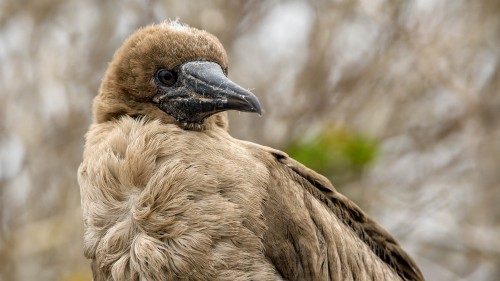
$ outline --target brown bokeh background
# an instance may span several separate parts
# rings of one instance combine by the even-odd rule
[[[76,171],[81,160],[83,137],[91,121],[91,103],[114,51],[128,35],[140,26],[175,18],[216,35],[227,49],[230,59],[230,78],[258,95],[265,109],[263,116],[230,113],[232,136],[283,149],[296,141],[311,141],[323,131],[341,128],[377,141],[377,156],[368,167],[349,177],[331,175],[334,185],[358,203],[397,238],[416,260],[429,280],[500,280],[500,0],[424,0],[393,1],[387,0],[247,1],[154,1],[128,0],[122,1],[0,0],[0,280],[90,280],[89,262],[82,255],[82,227]]]

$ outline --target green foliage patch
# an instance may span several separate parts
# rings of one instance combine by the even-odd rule
[[[375,159],[378,153],[378,144],[376,140],[344,128],[328,128],[311,139],[300,139],[292,142],[286,149],[287,153],[293,158],[310,168],[324,175],[337,184],[352,180],[360,175]]]

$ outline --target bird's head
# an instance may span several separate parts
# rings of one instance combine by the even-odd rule
[[[186,26],[175,21],[142,28],[130,36],[116,52],[103,80],[99,94],[94,101],[94,118],[97,123],[105,122],[125,115],[134,116],[145,116],[152,119],[159,119],[167,123],[175,123],[188,128],[201,128],[213,124],[223,127],[227,126],[226,115],[220,113],[227,110],[234,110],[261,113],[261,106],[256,96],[231,81],[227,78],[228,64],[226,52],[217,38],[207,32]]]

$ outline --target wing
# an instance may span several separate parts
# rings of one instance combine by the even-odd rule
[[[399,245],[393,237],[365,214],[358,206],[337,191],[326,178],[305,167],[282,152],[269,149],[275,159],[271,172],[272,181],[269,188],[269,198],[264,207],[268,228],[263,239],[266,253],[281,274],[289,280],[424,280],[423,276],[415,263]]]

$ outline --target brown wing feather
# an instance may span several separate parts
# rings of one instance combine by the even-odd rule
[[[306,180],[310,184],[302,184],[310,193],[327,206],[331,211],[357,234],[361,240],[365,242],[378,257],[389,266],[404,280],[424,280],[424,277],[414,261],[400,246],[393,237],[370,218],[355,204],[337,191],[325,177],[315,172],[296,161],[290,158],[286,154],[275,151],[271,151],[278,161],[285,165],[298,175]]]

